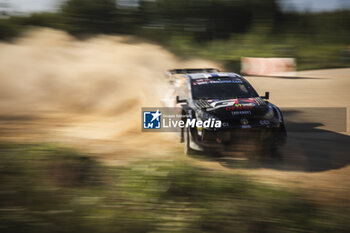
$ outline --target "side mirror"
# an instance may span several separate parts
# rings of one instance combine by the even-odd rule
[[[180,100],[179,96],[176,96],[176,103],[185,103],[188,101],[184,99],[182,100]]]
[[[269,92],[265,92],[265,96],[261,96],[261,98],[266,99],[268,100],[270,96],[270,93]]]

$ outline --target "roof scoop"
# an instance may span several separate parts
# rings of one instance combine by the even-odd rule
[[[191,68],[189,69],[176,69],[168,70],[168,73],[173,74],[183,74],[200,73],[214,73],[219,72],[219,69],[213,68]]]

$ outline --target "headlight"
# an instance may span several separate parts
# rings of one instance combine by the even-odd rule
[[[270,119],[274,118],[274,112],[272,108],[269,108],[267,112],[264,116],[265,119],[272,120]]]

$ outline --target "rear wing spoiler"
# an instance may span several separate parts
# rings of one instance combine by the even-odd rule
[[[167,75],[179,74],[183,74],[200,73],[212,73],[221,72],[218,69],[214,68],[193,68],[191,69],[176,69],[168,70]]]

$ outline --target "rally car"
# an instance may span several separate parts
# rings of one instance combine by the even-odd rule
[[[181,107],[182,116],[186,118],[195,119],[205,121],[210,119],[222,122],[220,127],[208,127],[202,126],[186,127],[181,129],[180,136],[181,140],[184,144],[184,149],[186,154],[194,153],[197,151],[213,151],[238,150],[243,151],[252,148],[258,148],[262,150],[275,150],[278,146],[283,145],[286,141],[287,134],[284,124],[282,113],[279,108],[268,101],[269,97],[269,92],[265,92],[265,96],[259,96],[258,94],[245,78],[235,73],[221,72],[217,69],[211,68],[206,69],[181,69],[171,70],[167,72],[167,76],[172,84],[174,92],[173,94],[176,105]]]

